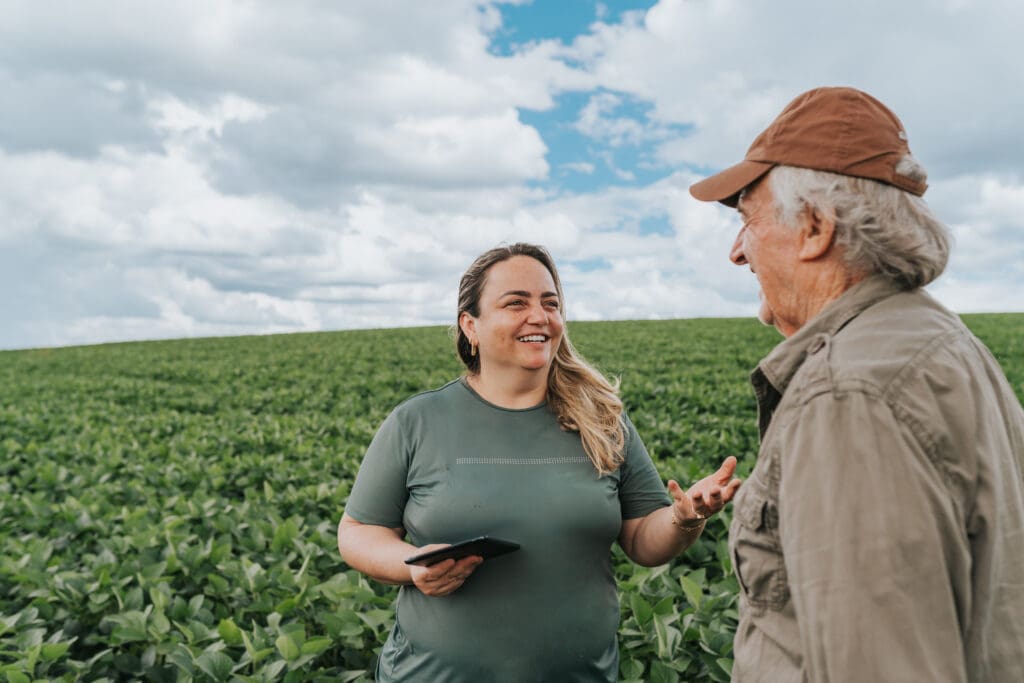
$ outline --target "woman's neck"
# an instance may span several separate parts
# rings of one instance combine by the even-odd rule
[[[492,369],[481,369],[478,373],[468,375],[467,380],[474,391],[487,401],[500,407],[514,409],[530,408],[543,402],[547,395],[548,370],[527,371],[519,370],[513,373],[505,373]]]

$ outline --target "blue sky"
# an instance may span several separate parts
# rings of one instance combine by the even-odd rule
[[[502,241],[527,240],[547,245],[561,266],[570,319],[633,319],[755,315],[757,281],[726,258],[738,224],[734,212],[690,199],[689,184],[741,158],[753,137],[798,93],[818,85],[853,85],[881,98],[903,119],[915,154],[930,171],[929,202],[957,240],[949,269],[929,290],[959,312],[1019,310],[1024,276],[1024,70],[1016,28],[1024,23],[1024,5],[1006,0],[940,0],[742,3],[735,0],[667,0],[636,2],[461,0],[197,4],[102,0],[53,6],[26,1],[8,3],[0,30],[0,83],[6,98],[0,117],[0,348],[55,346],[125,340],[440,324],[453,320],[458,277],[476,254]]]

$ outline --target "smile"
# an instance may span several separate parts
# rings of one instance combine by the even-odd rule
[[[533,342],[538,342],[542,343],[547,341],[548,337],[544,335],[529,335],[517,338],[517,341],[530,343]]]

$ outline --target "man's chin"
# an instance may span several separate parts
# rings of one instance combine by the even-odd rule
[[[757,317],[761,323],[767,326],[775,326],[775,316],[773,311],[765,300],[763,293],[759,292],[760,305]]]
[[[764,326],[773,327],[781,334],[786,337],[790,336],[780,325],[774,313],[764,300],[762,295],[761,305],[758,312],[758,319]]]

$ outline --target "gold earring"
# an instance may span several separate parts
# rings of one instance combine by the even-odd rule
[[[477,353],[477,346],[476,342],[471,342],[471,356],[475,357]]]

